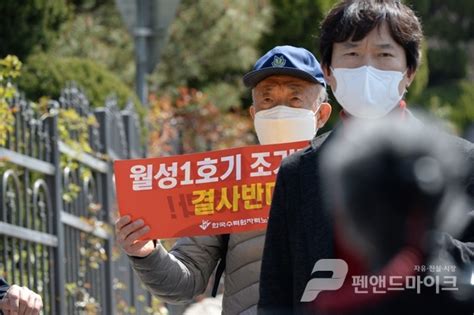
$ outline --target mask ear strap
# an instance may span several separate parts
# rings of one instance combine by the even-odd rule
[[[320,102],[318,106],[316,108],[314,112],[315,117],[319,112],[321,108],[321,106],[323,102]],[[319,100],[319,95],[318,97],[313,104],[315,103],[317,104]]]
[[[411,73],[410,69],[407,68],[403,74],[404,77],[406,74],[407,78],[407,79],[411,79],[410,78],[408,74],[409,70]],[[411,85],[411,82],[407,84],[404,89],[404,94],[403,92],[404,96],[407,92],[408,94],[408,90],[410,83]]]
[[[317,129],[322,128],[319,126],[320,112],[320,111],[322,104],[321,102],[318,107],[317,106],[315,113],[314,111],[314,115],[316,123],[316,127]]]

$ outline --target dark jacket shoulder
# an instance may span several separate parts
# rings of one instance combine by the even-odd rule
[[[280,171],[287,173],[291,173],[297,171],[301,160],[302,156],[309,154],[312,154],[317,151],[328,138],[332,131],[330,131],[315,137],[309,142],[309,144],[307,147],[290,155],[283,160],[280,167]]]

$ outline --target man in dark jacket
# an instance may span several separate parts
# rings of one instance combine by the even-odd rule
[[[317,314],[331,315],[406,314],[471,314],[474,309],[474,287],[471,283],[472,265],[457,261],[460,251],[453,251],[452,245],[462,245],[451,238],[461,236],[468,223],[465,219],[472,206],[465,191],[465,181],[469,173],[461,143],[446,133],[433,128],[434,122],[422,124],[414,118],[404,119],[380,119],[369,122],[357,120],[352,120],[337,130],[322,152],[321,163],[322,185],[328,197],[326,209],[330,209],[334,220],[336,257],[343,258],[349,267],[343,285],[338,290],[316,291],[312,289],[326,279],[312,279],[304,290],[308,301],[314,298],[313,309]]]
[[[341,114],[342,122],[337,129],[344,134],[344,122],[354,119],[367,121],[384,117],[392,119],[405,119],[410,116],[403,100],[404,93],[413,80],[420,61],[420,47],[422,36],[421,26],[413,11],[399,1],[387,0],[346,0],[339,3],[330,11],[321,26],[320,47],[324,74],[336,98],[343,108]],[[324,201],[327,197],[321,189],[320,155],[332,141],[331,135],[319,149],[315,144],[306,150],[296,153],[284,160],[278,174],[270,215],[262,264],[260,287],[259,314],[272,314],[313,313],[312,303],[302,301],[308,282],[321,271],[315,264],[322,259],[347,258],[335,242],[336,237],[333,213],[324,209]],[[464,243],[448,238],[444,246],[457,255],[460,263],[471,264],[473,252],[473,243]],[[474,165],[474,146],[467,141],[455,139],[457,146],[469,165]],[[343,283],[335,279],[337,275],[323,275],[335,291]],[[464,187],[467,193],[474,197],[474,173]],[[340,265],[337,270],[341,275],[347,273],[347,265]],[[460,238],[465,242],[473,239]]]
[[[22,315],[24,314],[39,315],[41,310],[43,306],[41,296],[32,291],[25,287],[21,287],[17,285],[13,285],[9,286],[4,279],[0,277],[0,314],[17,314]]]

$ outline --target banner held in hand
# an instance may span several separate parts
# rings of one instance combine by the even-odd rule
[[[130,215],[132,220],[141,219],[152,228],[145,238],[150,239],[173,238],[187,236],[210,235],[260,230],[266,227],[276,176],[282,159],[298,150],[308,146],[308,141],[269,145],[258,145],[200,153],[166,157],[115,161],[114,165],[118,204],[121,216]]]

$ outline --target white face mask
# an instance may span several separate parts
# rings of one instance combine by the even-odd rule
[[[337,100],[346,111],[353,116],[360,118],[376,119],[385,116],[397,106],[404,95],[399,93],[399,84],[406,72],[380,70],[370,66],[363,66],[361,67],[352,69],[346,68],[338,68],[332,69],[337,84],[336,88],[333,92]]]
[[[255,114],[254,124],[258,139],[260,144],[273,144],[309,140],[313,138],[317,131],[315,113],[311,110],[299,108],[294,108],[283,105],[279,105],[267,110],[261,110]]]

